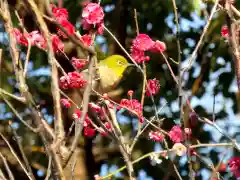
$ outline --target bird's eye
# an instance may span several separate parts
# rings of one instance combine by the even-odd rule
[[[117,65],[122,66],[123,64],[123,62],[119,60],[117,61]]]

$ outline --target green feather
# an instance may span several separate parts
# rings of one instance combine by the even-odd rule
[[[113,88],[113,85],[116,85],[122,79],[124,71],[125,71],[130,64],[128,62],[123,56],[117,55],[112,55],[103,60],[100,61],[98,65],[100,76],[101,86],[102,84],[103,89],[106,89]]]

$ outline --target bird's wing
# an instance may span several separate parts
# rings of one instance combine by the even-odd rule
[[[101,85],[103,89],[103,91],[108,91],[108,89],[112,89],[116,83],[118,83],[120,78],[118,76],[112,69],[106,66],[102,65],[100,66],[99,67],[99,72]]]

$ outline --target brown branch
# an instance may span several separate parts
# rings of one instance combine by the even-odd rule
[[[25,121],[24,121],[20,115],[17,111],[12,105],[4,96],[5,95],[0,94],[0,95],[2,98],[10,108],[14,114],[15,114],[22,124],[26,126],[30,131],[31,129],[31,131],[36,133],[37,131],[37,129],[36,129],[31,126]]]
[[[5,12],[1,11],[2,14],[1,15],[5,17],[4,22],[5,20],[4,24],[6,31],[9,35],[10,48],[10,52],[13,62],[14,70],[16,74],[16,78],[19,85],[19,89],[22,95],[26,100],[26,102],[30,109],[32,109],[33,113],[34,117],[35,116],[34,120],[36,127],[39,127],[40,124],[42,124],[44,128],[43,129],[45,130],[44,134],[50,138],[54,138],[54,135],[52,130],[48,124],[46,122],[42,116],[35,103],[32,96],[28,91],[28,88],[26,84],[25,80],[23,76],[23,71],[21,67],[18,62],[18,58],[19,58],[18,54],[19,54],[18,50],[16,48],[17,46],[15,38],[13,34],[13,29],[12,22],[10,18],[11,16],[10,14],[8,5],[6,1],[5,1],[1,3],[1,9]]]
[[[9,180],[14,180],[15,179],[12,172],[11,171],[6,159],[2,154],[0,151],[0,156],[2,160],[6,170],[8,174]]]
[[[92,55],[96,55],[96,52],[90,48],[84,45],[80,40],[75,37],[77,36],[71,35],[69,34],[61,24],[56,21],[53,17],[48,17],[47,15],[43,15],[44,18],[50,22],[54,24],[59,28],[61,28],[59,29],[65,33],[63,34],[66,34],[69,40],[70,40],[76,45],[81,48],[84,52],[87,52],[88,54]],[[85,53],[86,57],[88,55]]]
[[[55,120],[55,124],[54,122],[56,134],[57,138],[62,139],[64,138],[64,132],[63,121],[61,111],[60,98],[58,78],[58,72],[57,67],[55,61],[55,57],[53,51],[51,39],[49,31],[47,26],[36,4],[33,0],[26,0],[32,10],[33,13],[36,17],[37,22],[39,23],[39,27],[44,37],[47,41],[47,47],[48,57],[48,61],[51,66],[51,78],[52,82],[51,85],[51,90],[53,97],[54,108]]]
[[[29,174],[27,170],[17,155],[12,147],[8,141],[3,135],[0,131],[0,135],[1,137],[7,145],[14,157],[17,161],[27,176],[30,180],[33,180],[31,176]]]
[[[39,129],[39,133],[48,154],[48,155],[53,157],[53,163],[55,170],[55,176],[59,178],[60,179],[65,179],[63,176],[61,165],[59,158],[56,154],[55,150],[54,149],[50,147],[50,144],[55,137],[55,135],[52,130],[46,122],[43,117],[39,109],[35,103],[32,96],[28,91],[28,87],[26,84],[24,76],[22,67],[18,60],[19,56],[17,55],[19,54],[16,48],[17,47],[16,40],[13,34],[13,28],[11,18],[7,1],[1,1],[1,8],[4,13],[1,17],[5,17],[4,21],[5,28],[9,35],[10,43],[10,52],[12,57],[14,69],[16,76],[17,81],[19,84],[19,89],[21,93],[26,99],[27,104],[32,111],[33,113],[35,126]],[[35,6],[37,5],[33,2]]]
[[[94,70],[94,65],[93,67],[96,57],[97,56],[91,56],[90,54],[90,61],[88,70],[89,74],[88,79],[88,83],[84,91],[83,100],[83,105],[82,114],[79,120],[78,118],[75,123],[75,135],[72,144],[71,144],[69,152],[63,165],[63,167],[67,167],[66,166],[71,158],[78,144],[78,141],[82,131],[83,127],[83,123],[87,113],[88,109],[88,105],[90,97],[92,86],[92,80],[94,76],[95,71]]]
[[[231,6],[228,1],[226,1],[225,6],[226,11],[228,12],[227,15],[227,23],[229,31],[229,41],[230,47],[232,51],[233,56],[235,65],[235,74],[236,74],[238,90],[240,90],[240,57],[239,40],[239,35],[240,29],[238,24],[234,22],[234,18],[233,13]]]
[[[30,177],[34,180],[35,180],[35,177],[33,173],[32,169],[25,153],[23,149],[22,143],[21,142],[22,140],[20,136],[19,137],[15,129],[13,127],[12,129],[11,123],[10,121],[10,126],[13,133],[15,139],[17,143],[19,149],[21,153],[23,160],[28,171]]]
[[[143,83],[142,88],[141,103],[142,107],[144,106],[144,102],[146,89],[147,77],[146,66],[145,62],[142,63],[143,67]],[[138,121],[138,128],[137,133],[133,140],[132,145],[131,145],[129,150],[130,154],[132,152],[134,147],[137,142],[139,135],[140,137],[142,127],[142,123]],[[135,8],[134,10],[134,16],[136,28],[136,32],[138,36],[139,34],[139,29],[138,25],[137,12]]]
[[[48,136],[49,138],[47,139],[53,139],[54,137],[53,131],[43,118],[40,112],[33,99],[32,95],[28,92],[28,88],[26,84],[25,80],[23,76],[23,72],[22,68],[18,62],[19,54],[18,50],[16,48],[17,46],[15,38],[13,34],[13,28],[10,14],[8,5],[6,1],[1,1],[1,7],[2,11],[0,13],[5,13],[0,16],[5,17],[4,22],[4,24],[6,31],[9,35],[10,49],[10,53],[13,61],[13,65],[16,76],[16,79],[19,85],[19,89],[22,95],[25,99],[26,103],[33,112],[34,117],[35,115],[34,122],[37,128],[41,124],[42,124],[44,128],[42,129],[44,136]]]

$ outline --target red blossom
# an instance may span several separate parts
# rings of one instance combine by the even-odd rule
[[[66,75],[68,76],[62,76],[60,79],[60,88],[66,89],[71,88],[82,88],[86,85],[87,81],[84,78],[82,73],[76,72],[70,72]]]
[[[148,97],[152,95],[151,94],[154,96],[155,95],[159,92],[160,88],[160,84],[158,80],[154,79],[150,79],[147,81],[146,94]]]
[[[174,126],[173,127],[168,134],[171,140],[176,143],[179,143],[184,140],[182,131],[180,127],[181,126],[176,125]]]
[[[146,62],[150,60],[149,56],[145,56],[144,51],[138,49],[133,47],[131,47],[131,56],[135,61],[135,62],[140,64],[141,63]]]
[[[102,22],[104,17],[104,13],[102,7],[97,3],[89,3],[83,10],[82,15],[83,19],[89,24],[97,24]]]
[[[74,57],[73,56],[71,61],[73,66],[78,70],[82,69],[88,62],[86,59],[79,59]]]
[[[46,49],[47,45],[46,41],[43,36],[38,32],[40,31],[33,31],[28,34],[28,38],[30,39],[32,45],[34,45],[42,49]]]
[[[110,131],[111,131],[111,127],[112,128],[110,123],[109,122],[105,122],[104,124],[106,128]]]
[[[144,121],[144,117],[143,116],[139,116],[138,119],[140,123],[143,123]]]
[[[17,44],[25,46],[28,46],[28,41],[25,35],[22,34],[19,29],[15,28],[13,30],[13,34],[17,42]]]
[[[72,115],[73,119],[77,120],[78,119],[80,118],[82,113],[81,112],[78,108],[76,111],[75,109],[75,111]]]
[[[217,169],[219,172],[226,172],[227,166],[226,164],[222,163],[221,163]]]
[[[106,101],[107,100],[109,99],[108,95],[109,94],[105,93],[104,92],[103,97]]]
[[[137,116],[142,117],[142,112],[143,108],[141,104],[138,100],[134,99],[129,99],[131,100],[126,99],[122,99],[120,102],[121,107],[129,109],[129,110],[134,112],[134,114],[135,112]]]
[[[13,32],[17,42],[19,45],[28,46],[29,41],[30,43],[30,45],[33,46],[37,46],[37,47],[42,49],[46,49],[47,46],[46,41],[43,36],[38,32],[40,31],[33,31],[29,33],[21,33],[19,29],[15,28],[14,27]]]
[[[190,155],[192,156],[196,156],[197,154],[196,150],[194,149],[190,149]]]
[[[149,138],[154,141],[159,142],[163,141],[164,137],[162,133],[158,131],[150,131],[149,134]]]
[[[83,29],[87,31],[91,30],[93,28],[92,24],[86,23],[88,22],[84,19],[83,18],[81,24]]]
[[[108,108],[113,109],[114,109],[114,104],[111,102],[110,102],[107,104]]]
[[[61,24],[61,25],[66,31],[69,35],[74,35],[75,33],[75,28],[68,20],[64,19],[58,22]],[[59,32],[57,32],[59,36],[62,36],[63,38],[67,38],[67,35],[59,28],[57,28],[57,31]]]
[[[227,26],[223,26],[222,25],[221,32],[222,37],[227,38],[229,37],[229,31]]]
[[[166,50],[166,46],[165,43],[157,40],[157,41],[153,43],[155,44],[151,47],[150,51],[155,52],[160,52],[161,53],[165,51]]]
[[[101,35],[104,33],[104,23],[102,22],[98,24],[97,25],[97,33]]]
[[[240,176],[240,157],[233,157],[229,160],[229,164],[230,170],[236,177],[237,178],[239,178]]]
[[[53,50],[56,54],[57,53],[64,51],[64,44],[63,43],[57,35],[52,35],[51,37]]]
[[[95,29],[98,34],[102,35],[104,32],[104,22],[103,21],[97,24],[93,25],[94,24],[90,24],[85,20],[83,18],[82,23],[82,28],[87,31],[91,31],[89,30]]]
[[[92,43],[92,36],[87,34],[86,34],[82,36],[81,36],[80,40],[82,41],[85,46],[90,46]]]
[[[73,119],[75,120],[79,120],[80,119],[82,114],[81,110],[77,109],[77,111],[76,109],[72,115]],[[91,121],[87,114],[86,114],[83,124],[84,127],[87,127],[91,125]]]
[[[13,34],[17,42],[19,42],[20,38],[22,35],[22,34],[18,28],[13,28]]]
[[[133,42],[132,46],[133,48],[138,50],[141,51],[146,51],[152,48],[154,44],[154,43],[150,37],[148,35],[144,34],[139,34]]]
[[[84,135],[88,137],[91,137],[95,135],[95,129],[94,129],[90,127],[85,127],[84,130]]]
[[[64,98],[60,99],[60,101],[64,107],[69,108],[71,107],[71,102],[67,99]]]
[[[68,18],[68,13],[67,9],[63,8],[52,7],[54,8],[52,8],[53,13],[53,17],[54,15],[55,17],[58,21],[64,20],[67,20]]]
[[[132,97],[134,92],[133,90],[129,90],[127,94],[128,94],[129,97]]]
[[[89,103],[88,106],[93,109],[96,113],[101,113],[102,111],[101,107],[98,105],[94,103]]]

